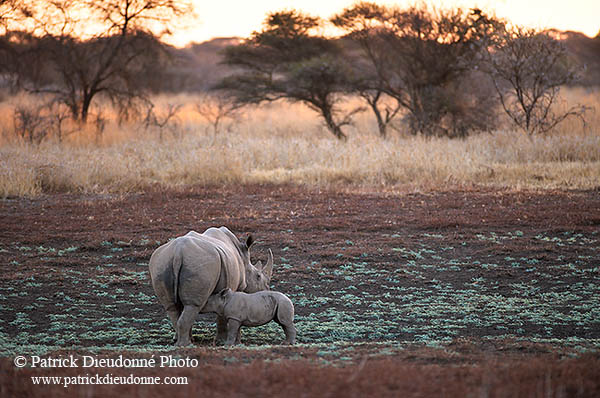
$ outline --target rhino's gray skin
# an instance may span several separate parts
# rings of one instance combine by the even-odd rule
[[[273,267],[273,254],[269,249],[269,258],[265,268],[259,261],[255,266],[250,263],[249,247],[254,243],[251,235],[245,243],[240,242],[230,230],[225,227],[207,229],[203,234],[192,231],[185,235],[172,240],[156,249],[150,258],[149,267],[153,287],[158,298],[165,309],[176,332],[176,345],[182,346],[191,344],[191,329],[197,315],[204,307],[210,295],[226,288],[237,291],[255,292],[268,289]],[[224,340],[227,332],[225,320],[217,316],[217,340]]]
[[[227,336],[226,345],[234,345],[238,340],[240,326],[258,326],[263,325],[273,320],[282,326],[286,337],[285,344],[295,344],[296,330],[293,323],[294,313],[294,306],[290,299],[282,293],[274,291],[261,291],[251,294],[240,292],[235,292],[230,289],[224,289],[217,294],[211,296],[204,308],[204,312],[214,312],[219,316],[227,320]]]

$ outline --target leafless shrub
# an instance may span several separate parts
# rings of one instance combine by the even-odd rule
[[[517,27],[499,31],[498,45],[493,47],[488,54],[486,68],[492,79],[503,109],[513,123],[529,135],[547,132],[569,117],[579,118],[585,123],[584,115],[588,108],[582,105],[567,107],[556,107],[562,100],[560,96],[561,87],[575,82],[579,79],[578,68],[569,60],[565,45],[546,33],[521,27]]]
[[[41,114],[42,107],[38,106],[17,105],[14,109],[13,114],[13,123],[14,133],[17,138],[27,143],[38,145],[46,138],[49,132],[48,125],[48,119]]]
[[[90,114],[91,119],[91,123],[94,128],[94,133],[95,141],[98,146],[102,140],[103,135],[105,131],[108,120],[102,112],[101,110],[97,110],[97,111]]]
[[[146,129],[157,131],[159,135],[159,139],[162,141],[166,132],[175,133],[179,124],[179,120],[177,116],[183,105],[168,103],[165,110],[157,110],[153,104],[148,110],[143,122]]]
[[[55,102],[51,102],[46,105],[47,115],[49,122],[50,131],[53,137],[56,137],[59,143],[63,142],[64,138],[80,130],[79,129],[77,123],[73,123],[69,109],[62,104]]]
[[[210,124],[214,136],[218,135],[223,127],[224,123],[228,120],[231,124],[236,121],[239,115],[239,111],[243,105],[234,99],[234,98],[224,94],[212,94],[214,95],[205,94],[196,105],[195,108],[196,112]],[[226,126],[228,130],[231,126]]]
[[[30,101],[15,106],[12,117],[13,121],[13,136],[18,139],[29,144],[37,145],[41,144],[44,140],[55,139],[60,143],[68,136],[78,131],[79,127],[72,119],[68,108],[59,102],[53,101],[45,103]]]

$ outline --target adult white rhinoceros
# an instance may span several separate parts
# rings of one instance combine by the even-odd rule
[[[267,264],[263,267],[260,261],[255,266],[251,264],[249,250],[254,240],[250,235],[245,242],[240,242],[232,232],[225,227],[207,229],[203,234],[192,231],[185,235],[172,240],[156,249],[150,258],[149,267],[153,287],[158,298],[165,309],[176,333],[176,346],[191,345],[191,329],[198,313],[202,311],[210,295],[227,288],[236,291],[251,293],[268,289],[273,267],[273,256],[270,250]],[[226,320],[217,317],[217,340],[223,341],[227,338]]]

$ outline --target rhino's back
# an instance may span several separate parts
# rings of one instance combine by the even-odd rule
[[[241,259],[237,258],[237,252],[225,242],[203,234],[189,233],[187,235],[174,239],[158,248],[152,255],[149,266],[153,285],[158,296],[165,296],[161,301],[171,302],[175,300],[175,290],[179,299],[185,304],[203,305],[210,294],[226,287],[236,290],[240,284],[243,273]]]
[[[158,275],[168,270],[172,269],[173,263],[177,258],[181,258],[184,263],[188,266],[192,266],[197,263],[196,259],[209,257],[213,257],[211,251],[214,252],[215,245],[210,243],[205,240],[186,235],[181,237],[176,238],[162,245],[154,251],[150,258],[149,265],[151,275]]]

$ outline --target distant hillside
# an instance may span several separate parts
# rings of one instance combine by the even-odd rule
[[[228,74],[231,73],[231,69],[225,65],[220,64],[222,57],[221,53],[226,47],[236,45],[241,42],[241,38],[218,38],[202,43],[195,43],[180,51],[185,52],[188,58],[192,60],[192,69],[197,75],[199,80],[198,85],[203,89],[207,89],[211,87]]]
[[[221,53],[227,46],[234,45],[240,42],[240,38],[217,38],[201,43],[194,43],[184,48],[180,49],[171,46],[168,50],[173,59],[174,64],[168,72],[166,77],[159,82],[154,81],[152,87],[154,91],[173,92],[195,92],[208,90],[213,86],[221,79],[231,73],[232,69],[224,65],[219,64],[222,59]]]
[[[154,91],[180,92],[184,91],[191,92],[204,91],[209,89],[221,79],[233,71],[230,67],[220,64],[222,57],[221,53],[227,46],[239,44],[242,39],[234,37],[218,38],[201,43],[195,43],[181,49],[173,48],[168,49],[175,60],[175,64],[168,73],[168,77],[160,82],[154,82],[153,87]],[[568,32],[552,31],[553,35],[564,42],[576,62],[584,67],[583,78],[580,84],[586,86],[600,86],[600,35],[594,38],[590,38],[580,33],[574,32]]]
[[[584,86],[588,86],[592,85],[596,86],[600,85],[600,34],[594,38],[590,38],[581,33],[568,31],[570,32],[560,32],[560,38],[565,44],[576,61],[576,62],[584,67],[583,78],[580,84]]]

